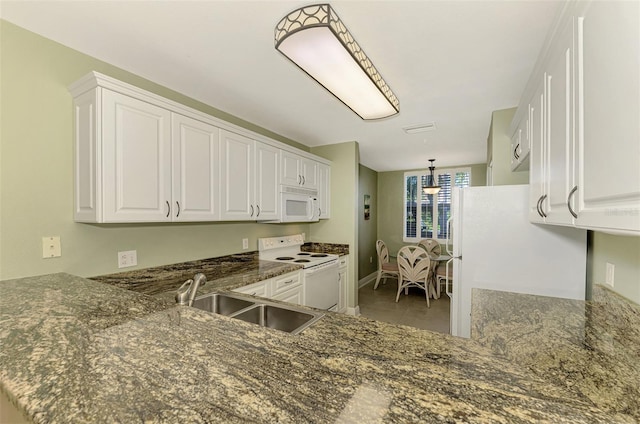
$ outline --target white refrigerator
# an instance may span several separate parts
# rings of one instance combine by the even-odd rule
[[[452,192],[451,216],[448,233],[447,250],[452,258],[447,264],[449,272],[453,269],[453,284],[447,284],[447,293],[451,299],[451,316],[450,325],[452,335],[469,338],[471,327],[472,288],[481,288],[503,291],[584,300],[586,291],[586,230],[557,226],[533,224],[528,221],[529,185],[524,185],[454,188]]]

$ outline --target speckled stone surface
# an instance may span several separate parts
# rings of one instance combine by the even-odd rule
[[[57,274],[0,282],[0,389],[36,423],[248,423],[373,423],[465,422],[474,423],[599,423],[624,422],[625,416],[605,413],[577,391],[569,391],[496,355],[473,341],[329,312],[315,325],[296,336],[187,307],[166,307],[165,303],[148,296],[66,274]]]
[[[259,260],[257,251],[214,258],[204,259],[137,270],[93,277],[90,279],[141,293],[160,297],[171,303],[175,303],[174,296],[177,289],[187,280],[194,277],[195,273],[204,273],[207,278],[207,283],[199,288],[198,293],[203,294],[224,290],[230,290],[284,274],[302,269],[301,265],[286,264],[276,262]]]
[[[627,415],[640,422],[640,306],[597,284],[593,289],[593,298],[590,302],[483,290],[473,290],[473,307],[472,338],[491,349],[495,353],[545,378],[555,385],[580,394],[591,400],[597,406],[609,412]]]
[[[306,242],[301,247],[301,251],[309,252],[326,253],[340,255],[340,256],[349,254],[349,244],[326,243],[310,242]]]

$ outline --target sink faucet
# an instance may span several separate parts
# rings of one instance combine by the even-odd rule
[[[197,293],[198,288],[206,284],[206,276],[202,273],[197,273],[194,278],[186,281],[182,285],[177,291],[175,297],[176,302],[181,305],[185,305],[192,306]]]

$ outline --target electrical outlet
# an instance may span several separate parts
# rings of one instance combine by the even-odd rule
[[[370,258],[370,263],[373,263],[373,259],[371,255]]]
[[[606,265],[606,284],[611,285],[609,286],[614,287],[614,277],[615,265],[611,263],[607,262]]]
[[[61,251],[60,236],[52,236],[50,237],[42,237],[43,258],[52,258],[61,256]]]
[[[242,248],[244,249],[248,249],[249,247],[248,238],[243,238],[242,241]]]
[[[137,250],[132,250],[130,251],[124,251],[118,252],[118,268],[132,267],[137,265]]]

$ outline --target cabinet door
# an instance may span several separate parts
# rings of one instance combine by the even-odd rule
[[[542,81],[538,89],[537,89],[529,106],[530,114],[531,136],[530,161],[530,206],[529,217],[531,222],[544,222],[544,216],[540,208],[545,192],[545,152],[544,115],[544,81]]]
[[[303,305],[303,297],[302,286],[298,286],[287,291],[271,296],[270,299],[281,301],[297,305]]]
[[[318,187],[319,215],[320,219],[330,219],[330,203],[331,187],[330,166],[320,163],[318,165]]]
[[[573,77],[573,29],[572,20],[569,20],[559,33],[548,61],[545,74],[546,80],[547,114],[546,134],[549,151],[547,156],[548,162],[546,167],[547,187],[547,197],[542,205],[546,216],[545,223],[572,225],[573,218],[567,207],[567,199],[573,184],[574,147],[573,140],[573,91],[572,87]]]
[[[301,165],[301,157],[293,153],[283,150],[281,153],[281,183],[285,185],[297,186],[302,184]]]
[[[139,100],[104,89],[102,96],[103,172],[103,188],[104,222],[154,222],[171,220],[171,143],[170,122],[171,116],[169,111]]]
[[[261,220],[272,220],[278,218],[279,210],[279,185],[280,171],[279,167],[280,157],[280,150],[272,146],[259,142],[255,142],[255,156],[256,166],[255,173],[256,177],[255,184],[255,197],[256,219]]]
[[[583,14],[577,18],[578,122],[577,136],[580,161],[577,171],[577,191],[570,201],[577,214],[576,225],[583,227],[640,234],[640,95],[640,73],[637,68],[640,61],[640,2],[594,2],[589,3]]]
[[[172,117],[172,169],[173,205],[172,216],[174,221],[211,221],[219,219],[219,195],[220,173],[219,146],[219,129],[211,125],[174,113]]]
[[[220,135],[222,185],[221,190],[221,220],[254,220],[256,211],[253,204],[254,188],[254,140],[222,129]]]
[[[318,189],[318,162],[310,159],[305,158],[301,158],[300,162],[302,179],[302,184],[305,188],[314,189]]]

